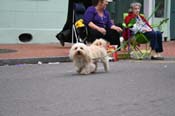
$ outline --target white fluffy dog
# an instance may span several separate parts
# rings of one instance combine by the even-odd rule
[[[88,46],[82,43],[77,43],[73,45],[70,50],[69,55],[70,59],[72,59],[74,64],[77,69],[77,72],[80,74],[88,74],[96,72],[97,68],[97,63],[99,60],[99,58],[102,62],[104,66],[105,72],[109,71],[109,61],[107,56],[107,52],[105,48],[103,47],[92,44],[93,45]]]

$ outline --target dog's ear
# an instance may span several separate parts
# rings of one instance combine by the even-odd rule
[[[73,59],[73,52],[74,46],[72,46],[69,51],[69,55],[68,55],[71,60]]]

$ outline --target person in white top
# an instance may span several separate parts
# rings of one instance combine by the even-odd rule
[[[134,33],[141,32],[150,40],[150,45],[152,49],[152,54],[151,59],[157,59],[159,60],[164,58],[161,56],[161,52],[163,52],[162,37],[162,33],[159,31],[154,31],[153,29],[145,18],[144,16],[140,15],[140,12],[141,4],[137,2],[133,2],[135,3],[131,3],[130,7],[130,11],[128,15],[125,19],[126,26],[127,25],[133,20],[135,20],[136,23],[134,24],[132,28],[129,29]]]

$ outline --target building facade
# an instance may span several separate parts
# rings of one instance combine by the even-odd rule
[[[58,42],[58,41],[55,36],[63,27],[67,18],[68,2],[68,0],[0,0],[0,43],[23,43],[23,38],[19,39],[20,35],[23,35],[24,39],[28,38],[30,41],[25,40],[25,42],[30,43],[45,43]],[[30,36],[25,36],[25,34],[29,35]]]
[[[28,37],[30,41],[25,41],[25,42],[29,43],[51,43],[58,42],[58,41],[55,36],[57,33],[61,31],[67,19],[68,4],[68,0],[50,0],[52,1],[46,0],[0,0],[0,36],[0,42],[1,44],[6,43],[4,44],[13,43],[24,43],[24,42],[20,37],[24,37],[24,38]],[[156,13],[149,21],[152,24],[157,24],[162,20],[165,18],[169,18],[169,21],[165,24],[162,25],[161,31],[163,31],[163,37],[167,37],[169,39],[167,40],[175,39],[175,35],[174,31],[175,27],[175,20],[170,20],[175,17],[175,1],[173,0],[113,0],[109,5],[109,9],[111,13],[112,18],[113,18],[115,23],[120,25],[123,21],[123,13],[128,11],[129,5],[132,2],[137,1],[143,4],[142,11],[145,15],[147,18],[151,15],[157,4],[157,3],[161,2],[161,6],[159,10]]]
[[[144,3],[144,14],[145,12],[146,16],[150,16],[152,12],[153,10],[154,12],[154,10],[157,5],[159,5],[159,8],[158,9],[150,20],[150,23],[153,24],[157,24],[164,19],[169,18],[168,22],[163,24],[160,29],[163,33],[163,37],[168,39],[169,40],[173,40],[175,39],[175,35],[173,31],[171,29],[175,28],[175,21],[172,20],[175,15],[175,11],[174,13],[172,12],[175,7],[175,1],[173,0],[145,0]]]

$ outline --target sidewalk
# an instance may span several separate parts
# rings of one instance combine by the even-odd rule
[[[71,44],[67,43],[66,42],[65,47],[63,47],[59,44],[58,43],[56,44],[0,44],[0,65],[6,65],[6,64],[10,65],[27,63],[30,64],[36,63],[40,62],[38,63],[59,62],[65,62],[70,61],[68,57],[70,46],[71,48]],[[166,58],[175,58],[175,41],[169,41],[163,43],[164,49],[163,56]],[[122,52],[118,52],[118,54],[122,54],[124,52],[120,51]]]

